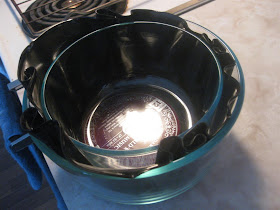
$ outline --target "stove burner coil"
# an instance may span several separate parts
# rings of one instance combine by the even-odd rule
[[[26,34],[31,37],[34,38],[41,34],[51,26],[63,21],[69,18],[73,19],[78,17],[85,16],[91,17],[95,15],[95,10],[92,8],[96,8],[114,2],[114,0],[51,0],[53,1],[45,0],[38,1],[33,2],[23,14],[28,22],[22,21],[23,28]],[[122,14],[126,10],[127,4],[127,0],[117,1],[117,3],[107,7],[109,9],[115,12]],[[90,12],[87,14],[85,13]]]

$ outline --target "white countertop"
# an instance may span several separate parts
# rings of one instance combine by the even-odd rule
[[[225,149],[221,158],[217,162],[212,171],[207,177],[191,190],[173,199],[156,204],[145,206],[125,206],[104,201],[92,195],[89,189],[84,187],[81,180],[63,170],[47,159],[50,168],[69,209],[205,209],[280,209],[280,166],[278,155],[280,151],[280,142],[278,138],[280,126],[279,114],[280,110],[280,74],[279,70],[280,62],[279,56],[280,48],[280,0],[249,0],[245,1],[239,0],[216,0],[210,3],[185,14],[181,16],[204,26],[219,35],[235,52],[242,66],[245,77],[246,89],[245,100],[241,114],[230,134],[225,140]],[[11,11],[7,5],[7,1],[1,0],[0,8],[6,7],[0,15],[0,54],[11,78],[16,79],[17,63],[22,50],[26,47],[30,40],[23,38],[18,23],[5,21],[5,17],[11,15]],[[18,27],[16,36],[7,40],[3,36],[13,27]],[[19,42],[16,37],[21,37]],[[7,48],[9,53],[6,53]]]

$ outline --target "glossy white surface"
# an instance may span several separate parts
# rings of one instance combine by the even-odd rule
[[[244,105],[240,116],[231,133],[226,139],[225,148],[211,173],[201,182],[191,190],[173,199],[161,203],[145,206],[127,206],[116,204],[101,200],[92,195],[89,186],[86,187],[86,179],[78,178],[66,172],[48,160],[50,167],[69,209],[205,209],[280,209],[280,181],[279,177],[280,171],[280,163],[278,155],[280,151],[279,131],[280,125],[279,115],[280,111],[280,75],[279,71],[280,61],[279,57],[280,47],[280,0],[249,0],[245,1],[239,0],[216,0],[210,3],[183,15],[185,19],[191,20],[213,31],[226,41],[236,54],[243,68],[246,85],[246,92]],[[0,53],[12,79],[16,78],[16,69],[19,55],[28,42],[15,21],[9,21],[8,17],[10,16],[6,2],[2,0],[0,4],[1,11],[0,16]],[[9,38],[3,37],[12,27],[17,28],[15,37]]]

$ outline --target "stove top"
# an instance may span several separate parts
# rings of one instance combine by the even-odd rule
[[[15,0],[11,0],[18,11],[22,17],[22,25],[25,32],[29,37],[35,38],[46,30],[51,26],[66,20],[70,18],[72,19],[83,16],[94,16],[97,9],[106,8],[118,13],[122,14],[126,10],[127,6],[127,0],[37,0],[35,1],[29,0],[18,3],[17,4]],[[22,13],[22,7],[24,3],[29,5],[26,10]]]
[[[170,1],[156,0],[85,0],[10,0],[14,5],[22,20],[22,27],[25,33],[31,38],[35,38],[41,34],[53,25],[66,20],[83,16],[87,16],[91,17],[95,15],[95,11],[99,9],[109,9],[120,14],[127,12],[132,9],[145,9],[152,8],[158,11],[165,11],[173,14],[178,15],[202,5],[213,0],[174,0]]]

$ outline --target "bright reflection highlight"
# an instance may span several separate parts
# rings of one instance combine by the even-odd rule
[[[122,123],[121,123],[124,134],[125,133],[136,141],[148,142],[149,141],[155,141],[162,137],[163,129],[163,125],[162,120],[158,112],[152,109],[148,108],[143,111],[128,111],[126,114],[124,119]]]

